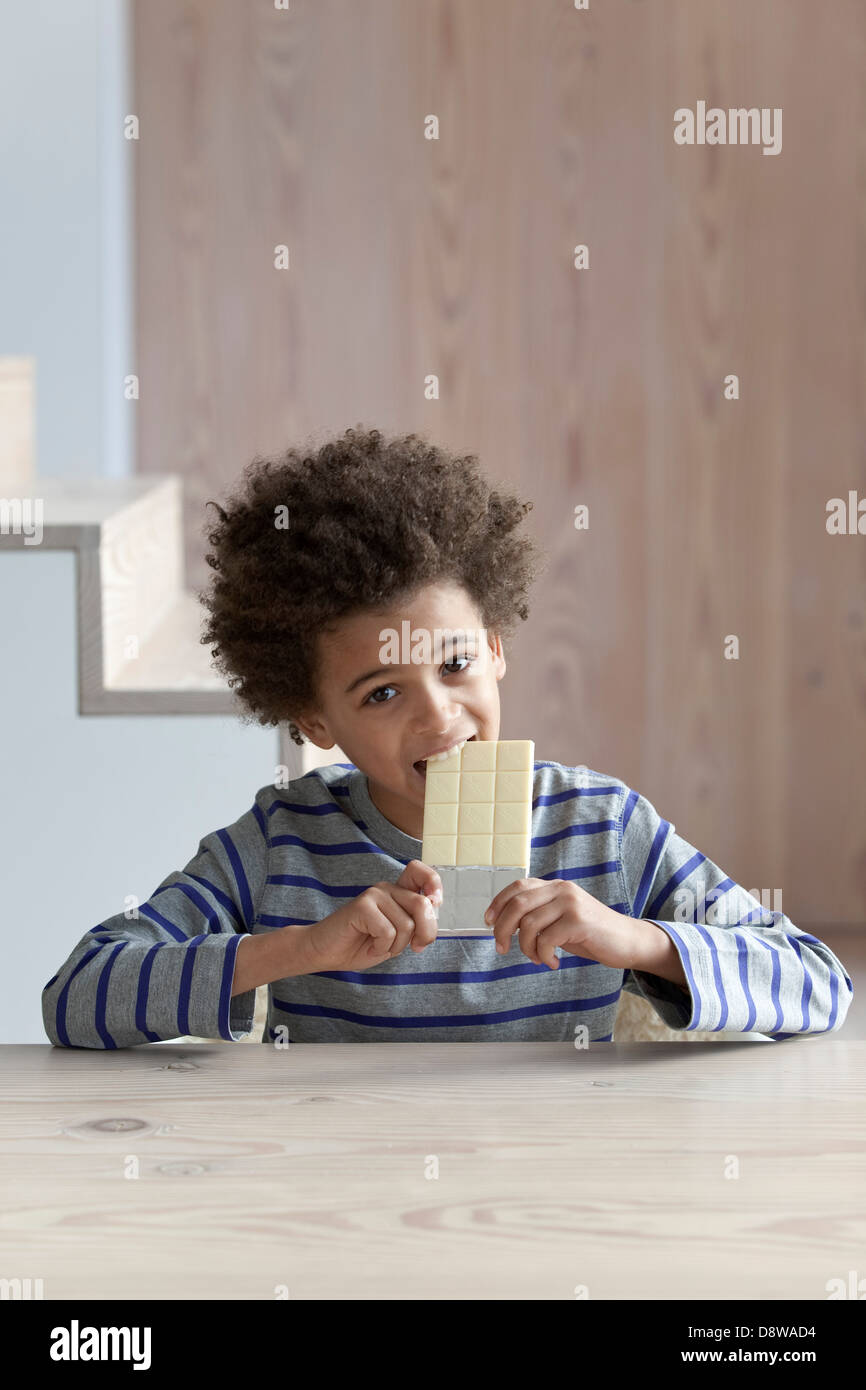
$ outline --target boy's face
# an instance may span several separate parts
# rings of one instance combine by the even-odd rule
[[[382,814],[406,834],[422,838],[425,774],[414,765],[426,755],[473,736],[479,740],[498,740],[500,717],[498,682],[507,670],[499,636],[483,631],[481,618],[470,596],[459,584],[445,581],[422,588],[413,598],[381,612],[368,612],[340,620],[335,632],[320,634],[319,708],[291,720],[319,748],[338,746],[367,777],[369,795]],[[386,628],[395,631],[399,646],[395,653],[384,652]],[[430,645],[419,661],[411,660],[425,630]],[[444,630],[466,631],[467,637],[448,637]]]

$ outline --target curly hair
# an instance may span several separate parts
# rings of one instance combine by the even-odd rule
[[[317,637],[339,619],[411,598],[425,584],[451,581],[462,585],[476,604],[486,629],[507,636],[529,612],[524,596],[539,570],[541,553],[531,538],[512,534],[533,504],[489,486],[479,471],[476,455],[457,457],[414,434],[388,440],[377,430],[363,431],[360,426],[310,452],[291,447],[278,459],[253,458],[225,509],[214,501],[220,520],[205,535],[214,549],[205,559],[216,572],[209,591],[197,595],[210,614],[200,641],[211,645],[214,662],[248,713],[241,720],[271,727],[287,720],[293,742],[303,745],[304,739],[290,717],[316,707],[319,673]]]

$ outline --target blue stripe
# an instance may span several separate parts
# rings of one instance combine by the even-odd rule
[[[224,892],[206,879],[197,874],[191,873],[187,875],[206,888],[225,909],[232,919],[237,930],[243,933],[249,929],[249,924],[242,919],[233,900]],[[170,887],[181,887],[181,884],[175,884]]]
[[[621,828],[623,835],[630,820],[633,811],[638,799],[638,793],[631,789],[625,799],[623,806],[622,824]]]
[[[366,1026],[398,1029],[440,1027],[480,1026],[559,1013],[580,1012],[595,1010],[615,1003],[621,991],[617,990],[612,994],[591,999],[553,1001],[517,1009],[481,1014],[406,1017],[382,1016],[368,1016],[320,1005],[291,1004],[274,998],[274,1006],[285,1012],[306,1017],[320,1017],[352,1022]]]
[[[328,885],[317,879],[302,875],[281,874],[267,876],[266,883],[313,889],[322,893],[329,897],[344,898],[353,898],[358,896],[368,888],[371,884],[355,884],[342,887]]]
[[[644,908],[651,885],[655,877],[660,860],[664,843],[670,826],[668,822],[661,820],[657,830],[640,881],[634,903],[633,916],[640,919],[644,914]]]
[[[834,1028],[837,1015],[838,1003],[838,980],[834,971],[831,971],[830,976],[831,1004],[831,1009],[827,1027],[828,1031]]]
[[[575,788],[556,793],[542,793],[533,799],[532,804],[533,809],[539,806],[555,805],[579,798],[593,796],[614,794],[621,789],[617,784],[599,787],[587,788]]]
[[[706,856],[698,851],[693,856],[677,869],[657,895],[652,904],[641,914],[651,918],[657,915],[660,908],[672,891],[685,879],[689,877],[700,864],[706,860]],[[656,837],[656,844],[659,838],[659,831]]]
[[[151,1042],[161,1041],[159,1034],[151,1031],[147,1027],[146,1019],[149,984],[156,952],[169,943],[159,942],[150,948],[142,963],[139,974],[135,1011],[135,1026]]]
[[[119,953],[129,943],[123,940],[116,944],[115,948],[109,955],[99,977],[96,994],[95,1009],[95,1025],[106,1049],[116,1049],[117,1045],[108,1030],[106,1014],[107,1006],[108,982],[115,959]]]
[[[62,1045],[72,1047],[66,1027],[67,1002],[70,989],[73,980],[89,961],[98,955],[102,949],[102,945],[97,945],[83,956],[72,971],[58,996],[55,1015],[56,1031]]]
[[[267,851],[270,849],[270,843],[268,827],[266,818],[262,810],[257,801],[254,801],[251,809],[264,839]]]
[[[703,906],[709,905],[712,906],[722,897],[726,895],[731,889],[739,886],[727,875],[711,888],[705,896]]]
[[[317,843],[306,840],[298,836],[289,834],[281,834],[272,836],[272,844],[277,845],[296,845],[311,854],[324,855],[336,855],[359,854],[370,853],[382,857],[383,851],[368,840],[362,841],[338,842],[333,844]]]
[[[747,914],[741,925],[751,925],[755,924],[764,927],[780,926],[785,918],[781,912],[772,912],[760,905]],[[757,923],[753,920],[757,917]]]
[[[208,925],[209,931],[219,933],[221,928],[219,915],[214,907],[204,899],[200,893],[189,885],[177,882],[157,890],[152,896],[150,903],[162,892],[178,891],[184,894],[197,907],[204,917]],[[189,939],[184,932],[182,939],[185,941]],[[139,910],[143,913],[146,909],[146,904]]]
[[[252,897],[246,873],[240,856],[236,847],[227,830],[219,829],[216,833],[226,852],[235,878],[240,898],[244,922],[247,928],[251,927],[254,910]]]
[[[618,861],[610,860],[599,864],[592,865],[582,868],[575,868],[561,867],[547,874],[539,875],[543,880],[574,880],[618,873],[619,867]]]
[[[547,835],[534,836],[531,840],[532,846],[539,848],[555,844],[574,837],[592,835],[615,829],[617,822],[612,820],[605,820],[569,826]]]
[[[755,1003],[749,988],[748,977],[748,969],[749,949],[747,940],[734,930],[733,934],[737,943],[739,976],[744,995],[748,1005],[748,1013],[742,1032],[752,1031],[757,1012]]]
[[[179,988],[178,1011],[178,1033],[184,1035],[192,1033],[189,1021],[189,1013],[192,979],[195,962],[195,954],[203,942],[207,940],[207,936],[199,936],[190,939],[185,953]],[[241,938],[229,938],[238,940]]]
[[[312,805],[301,803],[287,802],[281,799],[277,799],[268,807],[267,814],[269,818],[279,809],[284,809],[298,815],[331,815],[346,816],[345,808],[335,803],[331,804],[323,803]]]
[[[149,901],[141,905],[139,912],[146,916],[167,931],[176,942],[186,942],[188,938],[186,933],[156,911]]]
[[[231,993],[235,964],[236,955],[241,939],[239,934],[229,938],[225,949],[218,1010],[218,1027],[219,1035],[227,1041],[234,1041],[230,1025]]]
[[[813,988],[813,982],[805,963],[798,940],[789,933],[784,933],[785,937],[792,945],[800,962],[803,973],[803,986],[801,997],[802,1016],[801,1021],[801,1032],[810,1032],[810,1019],[808,1006]]]
[[[719,1022],[708,1031],[720,1031],[724,1030],[729,1014],[729,1008],[722,980],[719,963],[718,952],[714,941],[705,925],[696,923],[695,926],[700,936],[704,939],[708,946],[712,963],[714,981],[721,1009]]]
[[[331,971],[309,972],[317,978],[325,978],[358,985],[403,985],[450,984],[490,982],[517,977],[554,973],[545,965],[538,966],[531,962],[496,969],[463,971],[433,971],[408,974],[401,973],[387,974],[379,972]],[[598,962],[569,955],[560,957],[559,970],[589,965],[596,966]]]
[[[780,998],[780,987],[781,969],[779,957],[777,950],[767,942],[757,933],[754,938],[764,949],[770,952],[773,958],[770,994],[770,1001],[775,1007],[776,1018],[772,1034],[782,1029],[783,1015]],[[771,1031],[764,1028],[759,1031]]]

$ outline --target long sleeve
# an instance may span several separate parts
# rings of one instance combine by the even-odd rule
[[[797,928],[783,912],[768,910],[707,857],[682,838],[645,797],[625,787],[620,830],[620,856],[630,916],[655,922],[674,941],[688,984],[688,990],[642,971],[627,971],[623,988],[646,997],[666,1024],[675,1029],[763,1033],[776,1039],[840,1029],[854,993],[852,983],[838,957],[819,939]]]
[[[88,931],[42,991],[42,1008],[45,1031],[54,1046],[112,1049],[192,1035],[238,1041],[254,1027],[255,989],[230,997],[236,952],[243,935],[251,930],[267,872],[269,845],[265,812],[257,801],[234,825],[206,834],[188,865],[165,878],[132,920],[122,911]]]

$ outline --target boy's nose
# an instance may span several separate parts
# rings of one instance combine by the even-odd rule
[[[457,727],[460,716],[460,709],[450,700],[432,692],[426,699],[421,695],[415,714],[414,725],[416,735],[426,738],[447,737],[450,731]]]

